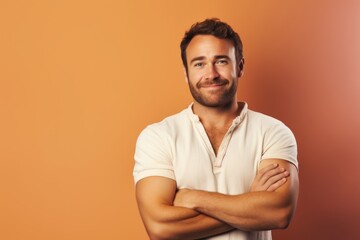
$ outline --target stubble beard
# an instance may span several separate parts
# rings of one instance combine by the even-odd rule
[[[222,90],[218,93],[214,91],[214,93],[208,93],[211,94],[216,94],[221,96],[205,96],[205,94],[202,94],[200,90],[204,85],[209,85],[214,83],[223,84],[229,84],[229,82],[231,82],[226,79],[216,79],[209,82],[203,83],[197,83],[195,86],[189,82],[188,83],[190,91],[195,101],[202,105],[206,107],[215,108],[225,108],[230,107],[234,100],[237,90],[237,83],[236,79],[233,80],[229,88]]]

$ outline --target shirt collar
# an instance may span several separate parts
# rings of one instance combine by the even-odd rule
[[[248,106],[247,102],[238,102],[238,104],[243,104],[243,107],[240,113],[233,121],[233,125],[237,126],[238,125],[242,122],[246,115],[248,111]],[[187,107],[187,111],[189,116],[192,121],[196,122],[200,121],[199,116],[195,114],[194,113],[192,108],[194,103],[193,102]]]

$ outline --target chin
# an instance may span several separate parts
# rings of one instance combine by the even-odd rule
[[[198,101],[200,100],[196,100],[198,103],[206,107],[215,108],[225,108],[231,106],[231,105],[233,101],[231,100],[222,100],[212,101],[200,99],[202,100]]]

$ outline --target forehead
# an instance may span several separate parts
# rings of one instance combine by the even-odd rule
[[[235,50],[234,45],[232,41],[228,39],[221,39],[211,35],[196,35],[190,42],[186,50],[187,59],[189,62],[193,58],[201,56],[210,58],[215,56],[218,55],[225,55],[230,57],[231,58],[235,58]]]

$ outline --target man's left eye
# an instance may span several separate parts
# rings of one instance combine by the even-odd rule
[[[227,64],[227,61],[225,60],[218,60],[217,63],[222,65]]]

